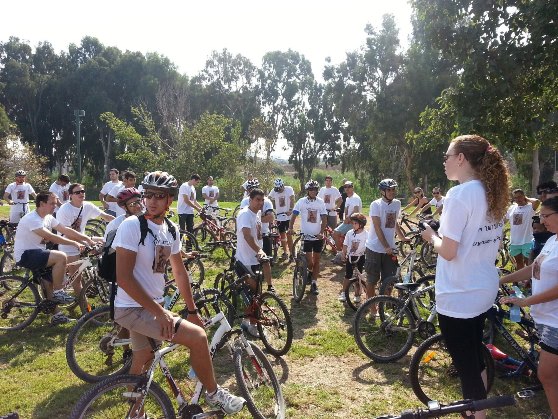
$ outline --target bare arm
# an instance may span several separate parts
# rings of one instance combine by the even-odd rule
[[[117,198],[109,194],[108,193],[105,197],[105,201],[108,202],[117,202]]]
[[[434,251],[436,251],[440,256],[449,261],[453,260],[456,257],[459,244],[460,243],[456,241],[447,237],[440,238],[434,231],[430,226],[426,225],[426,228],[421,234],[424,240],[429,241],[432,243]]]
[[[245,240],[250,248],[257,254],[261,254],[266,255],[265,254],[261,248],[260,248],[251,234],[251,229],[247,227],[243,227],[245,228],[242,228],[242,233]]]
[[[535,198],[526,198],[532,205],[534,211],[537,211],[541,203],[541,202],[539,199]]]
[[[180,256],[180,253],[171,255],[169,260],[176,283],[183,298],[186,304],[188,311],[193,312],[196,308],[193,297],[188,274]],[[188,320],[202,327],[203,323],[199,317],[189,314]]]
[[[273,222],[275,218],[274,213],[272,210],[269,210],[265,215],[261,217],[261,221],[264,223],[271,223]]]
[[[73,246],[81,250],[83,244],[69,238],[64,237],[54,234],[50,231],[44,228],[40,228],[32,231],[47,241],[53,242],[54,243],[68,245]],[[57,226],[58,231],[62,231]]]
[[[188,195],[187,194],[183,194],[183,199],[186,204],[200,211],[202,210],[201,206],[195,200],[193,201],[190,200]]]
[[[84,242],[91,246],[95,246],[95,242],[91,240],[91,238],[72,229],[68,227],[61,224],[58,224],[56,227],[57,230],[72,240],[82,243]],[[55,237],[59,237],[61,236],[57,236]]]
[[[100,214],[100,216],[103,220],[108,222],[112,221],[115,217],[111,215],[104,212]]]
[[[10,205],[12,203],[10,195],[10,193],[6,192],[5,192],[3,196],[3,199],[7,201]]]

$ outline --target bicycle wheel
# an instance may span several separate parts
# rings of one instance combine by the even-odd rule
[[[182,251],[186,252],[195,251],[199,251],[201,250],[197,241],[196,237],[191,233],[185,230],[180,230],[181,244]]]
[[[406,297],[406,292],[398,289],[394,287],[395,284],[403,282],[402,281],[401,277],[394,275],[383,279],[380,283],[379,291],[379,295],[390,296],[394,298],[403,299]]]
[[[129,370],[131,363],[131,358],[125,350],[130,346],[127,330],[121,327],[110,318],[110,307],[104,306],[96,309],[82,317],[71,330],[66,341],[66,357],[69,367],[77,377],[87,382],[98,382],[110,376],[124,374]]]
[[[263,419],[267,419],[272,418],[281,419],[285,418],[286,407],[280,385],[270,363],[260,348],[256,346],[253,342],[248,342],[251,348],[254,353],[254,357],[250,356],[245,349],[238,347],[235,351],[233,357],[236,379],[240,392],[247,402],[247,408],[254,418]]]
[[[0,330],[10,331],[23,329],[33,322],[39,312],[39,307],[40,297],[36,286],[24,278],[14,275],[6,275],[0,277]]]
[[[296,302],[300,302],[304,295],[306,289],[307,273],[307,263],[305,253],[297,255],[296,263],[293,275],[293,297]]]
[[[236,233],[236,219],[233,217],[225,219],[222,224],[224,228],[228,231],[235,233]]]
[[[358,278],[358,276],[353,276],[345,293],[346,302],[349,307],[354,310],[357,311],[361,304],[365,302],[367,298],[366,293],[366,281]]]
[[[448,352],[441,334],[437,334],[424,341],[417,349],[412,358],[409,369],[410,379],[413,391],[420,401],[427,405],[430,400],[436,400],[441,402],[445,402],[456,399],[456,395],[461,395],[461,387],[459,377]],[[485,364],[487,368],[487,393],[489,392],[494,381],[494,362],[487,348],[483,344],[483,356]]]
[[[353,331],[357,345],[365,355],[377,362],[382,363],[394,361],[401,358],[407,354],[413,344],[415,323],[411,312],[404,305],[402,301],[392,297],[384,296],[376,296],[366,301],[358,310],[355,317]],[[377,309],[377,318],[371,315],[371,309]]]
[[[262,343],[269,352],[275,356],[281,356],[287,353],[291,346],[293,337],[293,327],[291,318],[286,305],[278,296],[270,292],[264,292],[259,297],[259,311],[257,314],[257,326]]]
[[[226,231],[223,236],[223,241],[226,242],[221,245],[227,257],[227,258],[231,258],[236,247],[236,245],[237,237],[235,233],[228,231]]]
[[[82,274],[84,284],[78,298],[80,310],[81,310],[82,314],[86,314],[98,307],[110,304],[111,284],[100,277],[95,269],[87,269]]]
[[[126,418],[145,417],[154,418],[177,419],[171,401],[164,391],[155,381],[151,382],[144,398],[142,393],[145,389],[147,378],[143,376],[127,375],[121,375],[108,378],[94,386],[79,399],[70,415],[70,419],[101,418]],[[141,416],[140,406],[142,406],[145,416]]]
[[[193,287],[201,288],[203,282],[205,277],[205,268],[203,263],[201,259],[195,258],[197,259],[188,259],[184,261],[184,264],[188,273],[190,277],[190,281]]]
[[[412,231],[404,234],[406,238],[410,239],[410,241],[398,241],[397,245],[399,250],[399,254],[404,258],[409,255],[410,252],[416,247],[417,243],[417,238],[421,235],[419,235],[418,231]]]
[[[5,249],[0,260],[0,275],[15,275],[19,276],[26,277],[30,276],[30,271],[25,268],[17,266],[11,250]]]
[[[420,254],[420,259],[424,264],[429,269],[436,266],[437,260],[437,254],[434,250],[433,245],[429,242],[423,242],[421,247]]]

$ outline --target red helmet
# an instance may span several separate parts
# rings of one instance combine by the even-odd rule
[[[141,198],[141,194],[136,188],[132,187],[133,188],[126,188],[120,191],[117,195],[117,202],[119,206],[123,206],[132,198],[136,197]]]

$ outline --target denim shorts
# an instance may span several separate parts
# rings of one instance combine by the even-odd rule
[[[35,270],[47,267],[50,251],[41,249],[31,249],[23,251],[21,258],[17,263],[23,267],[31,270]]]
[[[540,347],[544,350],[555,355],[558,355],[558,328],[546,325],[540,324],[536,324],[536,328],[539,333],[540,339]]]

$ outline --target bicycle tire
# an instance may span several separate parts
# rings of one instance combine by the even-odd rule
[[[70,331],[66,343],[66,358],[68,365],[73,373],[82,380],[91,383],[102,381],[108,377],[127,373],[131,365],[131,357],[124,357],[125,346],[113,346],[113,340],[123,329],[110,318],[110,306],[99,307],[82,317]]]
[[[197,240],[193,233],[191,233],[185,230],[180,230],[181,243],[181,247],[184,252],[199,251],[197,252],[201,251]]]
[[[187,259],[183,262],[188,272],[192,286],[193,287],[201,288],[205,277],[205,268],[203,263],[201,259],[195,258],[197,259]]]
[[[293,284],[292,288],[293,294],[293,299],[298,303],[300,303],[305,294],[306,288],[307,277],[308,271],[306,258],[304,254],[297,256],[296,262],[293,274]]]
[[[236,247],[236,245],[237,237],[235,233],[228,231],[226,231],[223,235],[223,239],[224,243],[219,247],[222,247],[226,256],[230,259],[231,258]]]
[[[423,242],[421,247],[419,260],[425,265],[428,270],[436,266],[437,262],[437,254],[434,250],[433,245],[429,242]]]
[[[111,284],[100,277],[95,269],[87,269],[82,274],[86,280],[80,292],[78,299],[79,306],[82,314],[86,314],[98,307],[106,305],[110,303],[111,288]]]
[[[411,360],[409,368],[409,373],[412,389],[421,402],[427,405],[430,400],[446,401],[455,399],[456,394],[461,394],[461,388],[460,381],[450,356],[446,348],[441,334],[437,334],[427,339],[418,347]],[[487,370],[487,394],[488,394],[494,382],[495,370],[494,362],[487,348],[483,344],[483,357]]]
[[[366,356],[379,363],[391,362],[399,359],[406,355],[411,348],[414,340],[415,321],[410,311],[401,300],[387,296],[376,296],[366,301],[358,310],[355,316],[353,332],[357,345]],[[378,318],[369,317],[370,309],[376,304]],[[396,320],[395,324],[392,319]]]
[[[139,412],[133,410],[130,393],[140,393],[146,379],[145,377],[133,375],[122,375],[109,378],[99,383],[82,395],[76,404],[70,415],[70,419],[79,419],[103,417],[103,418],[126,417],[140,417]],[[147,396],[144,400],[144,408],[146,416],[169,419],[176,419],[174,409],[171,401],[160,385],[152,381],[147,392]]]
[[[22,267],[17,266],[15,260],[13,256],[13,250],[5,249],[0,260],[0,275],[14,275],[24,277],[29,277],[31,274],[30,270]]]
[[[223,228],[224,228],[228,231],[235,233],[236,233],[236,219],[233,217],[228,217],[222,224]]]
[[[346,302],[349,307],[355,311],[357,311],[361,304],[365,302],[367,298],[366,291],[366,281],[361,281],[358,277],[354,276],[349,283],[348,287],[345,291],[345,296]]]
[[[277,357],[284,355],[288,352],[292,344],[294,332],[291,318],[287,307],[283,300],[275,294],[270,292],[264,292],[258,297],[259,305],[259,309],[257,315],[257,326],[261,340],[266,349],[272,354]]]
[[[286,406],[279,382],[269,361],[259,347],[252,342],[248,342],[251,348],[254,353],[254,357],[250,357],[244,348],[237,347],[233,355],[233,359],[236,379],[241,395],[245,398],[247,407],[253,418],[262,419],[267,419],[271,418],[280,419],[284,419],[286,414]]]
[[[5,275],[0,277],[0,330],[11,331],[22,330],[31,324],[37,316],[39,312],[39,304],[41,300],[39,293],[35,285],[24,278],[16,275]]]

